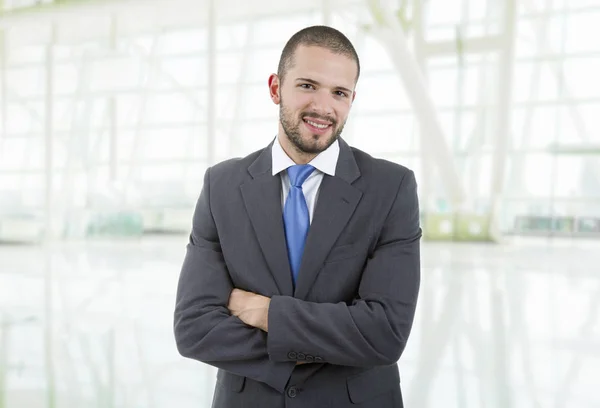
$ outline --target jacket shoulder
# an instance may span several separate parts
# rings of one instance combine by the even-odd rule
[[[217,163],[209,167],[211,181],[216,180],[220,182],[235,182],[236,180],[240,182],[249,176],[248,169],[250,166],[266,148],[263,148],[252,153],[244,157],[238,157],[225,160]]]
[[[355,147],[351,147],[354,156],[362,175],[368,178],[373,177],[383,181],[388,179],[401,180],[407,175],[415,173],[412,169],[399,163],[393,162],[385,159],[373,157],[373,156]]]

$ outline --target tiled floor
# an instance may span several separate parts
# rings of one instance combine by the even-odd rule
[[[525,239],[503,245],[423,243],[422,291],[414,330],[400,364],[406,406],[410,408],[442,407],[451,408],[509,408],[513,407],[600,408],[600,241],[555,241]],[[193,408],[210,406],[215,370],[177,355],[172,333],[172,315],[177,278],[185,250],[186,236],[79,244],[60,244],[44,247],[0,246],[0,408],[46,408],[54,401],[57,408],[103,407],[120,408]]]

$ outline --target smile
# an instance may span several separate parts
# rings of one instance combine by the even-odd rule
[[[319,129],[325,129],[332,125],[329,123],[318,123],[312,120],[306,119],[308,118],[303,118],[303,121],[313,127]]]

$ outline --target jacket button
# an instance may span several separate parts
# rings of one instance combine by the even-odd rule
[[[296,387],[290,387],[287,392],[288,397],[293,398],[295,398],[296,397],[298,392]]]
[[[297,356],[298,360],[304,360],[306,359],[306,355],[302,353],[298,353]]]
[[[297,358],[297,354],[294,352],[289,352],[287,356],[288,356],[289,359],[295,360]]]
[[[323,362],[323,359],[321,357],[317,356],[316,358],[315,356],[315,362]]]
[[[306,361],[308,362],[312,362],[314,361],[314,357],[311,355],[307,355],[306,357]]]

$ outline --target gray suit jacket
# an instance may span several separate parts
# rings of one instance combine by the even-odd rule
[[[181,355],[219,368],[213,404],[214,408],[329,407],[365,407],[382,408],[403,407],[397,363],[405,347],[412,327],[420,284],[420,243],[421,233],[416,181],[412,171],[397,164],[374,158],[340,140],[340,153],[335,177],[324,175],[308,236],[297,283],[294,289],[287,255],[282,214],[280,177],[271,175],[271,145],[244,158],[225,161],[207,170],[193,218],[193,225],[179,280],[174,317],[175,340]],[[233,287],[270,297],[269,333],[248,326],[229,312],[226,306]],[[296,366],[297,360],[310,363]]]

